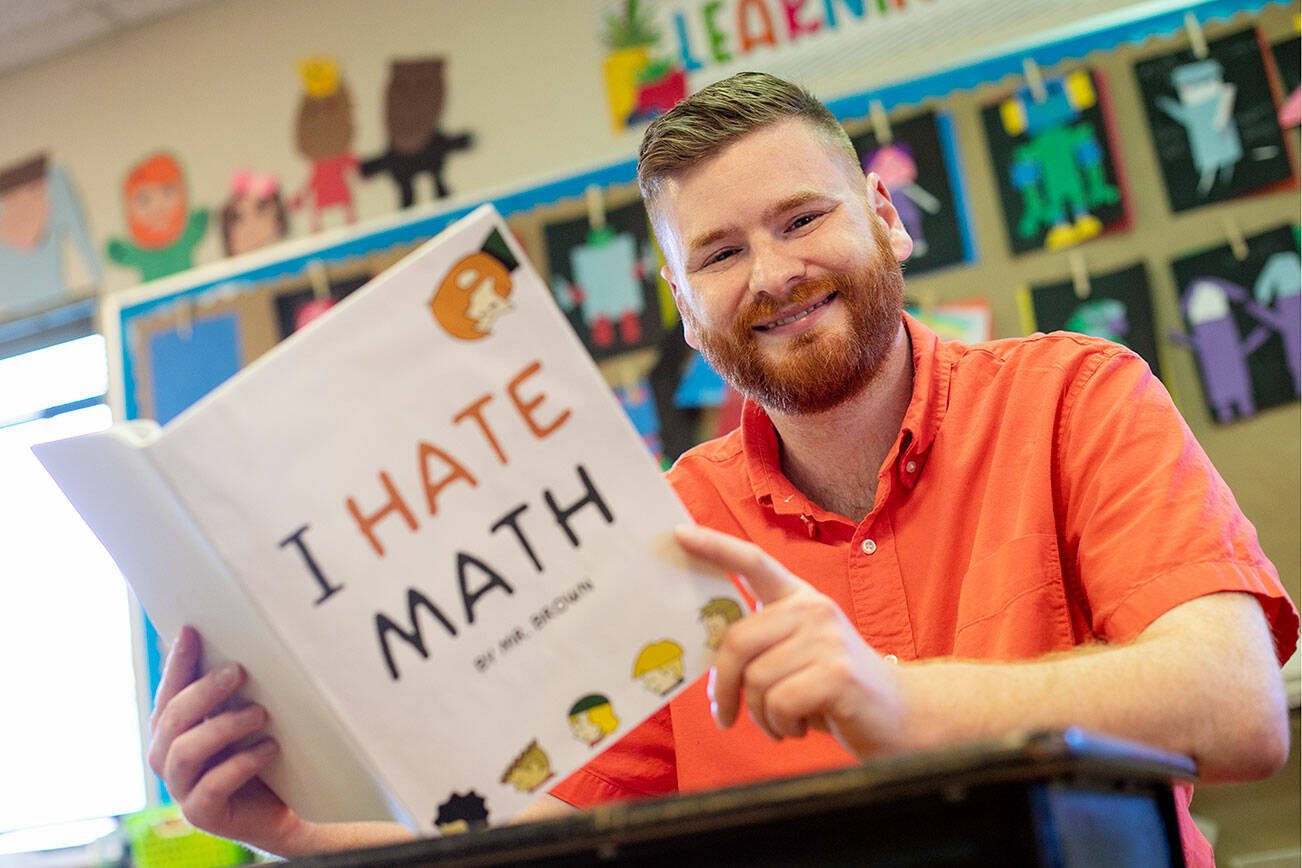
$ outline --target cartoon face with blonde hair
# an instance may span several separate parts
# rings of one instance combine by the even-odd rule
[[[451,336],[465,340],[477,340],[490,334],[495,320],[513,307],[509,301],[512,285],[511,274],[499,259],[488,253],[480,251],[471,254],[458,262],[443,279],[430,301],[430,309],[435,318]]]
[[[666,696],[676,688],[684,679],[685,672],[682,646],[668,638],[645,645],[634,662],[633,677],[638,680],[648,689],[660,696]]]

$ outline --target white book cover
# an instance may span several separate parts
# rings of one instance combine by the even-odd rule
[[[506,821],[650,715],[704,671],[712,654],[701,610],[712,600],[738,597],[726,579],[689,562],[670,538],[672,526],[690,520],[541,281],[495,211],[487,205],[451,227],[158,431],[140,422],[38,448],[38,454],[112,553],[165,639],[190,622],[206,636],[209,662],[237,658],[251,671],[247,697],[268,707],[283,755],[263,777],[289,804],[313,819],[361,819],[388,814],[422,832]]]

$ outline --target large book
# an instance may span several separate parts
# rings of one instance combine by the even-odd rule
[[[741,614],[727,579],[690,562],[671,540],[671,528],[690,519],[499,215],[485,206],[445,231],[169,423],[125,422],[98,433],[37,446],[35,452],[115,559],[159,633],[168,639],[189,623],[205,636],[205,667],[235,658],[251,673],[243,699],[264,705],[283,752],[262,777],[294,809],[314,820],[397,819],[424,833],[505,821],[661,707],[707,667],[718,620]]]

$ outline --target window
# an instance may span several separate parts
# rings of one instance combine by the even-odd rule
[[[103,403],[107,376],[103,338],[92,335],[0,361],[0,687],[4,708],[0,722],[0,853],[43,847],[76,845],[109,830],[102,825],[75,823],[139,810],[145,804],[145,782],[132,643],[131,606],[125,584],[115,565],[29,450],[33,444],[103,429],[111,423],[109,408]],[[35,845],[34,827],[50,827]],[[56,836],[62,826],[74,837]]]

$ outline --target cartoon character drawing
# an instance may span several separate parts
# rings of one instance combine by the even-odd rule
[[[97,283],[103,280],[103,267],[91,238],[84,214],[67,174],[61,167],[50,165],[46,154],[40,154],[0,170],[0,314],[20,313],[50,306],[62,300],[67,289],[63,265],[65,241],[71,239],[90,278]]]
[[[1295,395],[1302,394],[1299,384],[1299,366],[1302,361],[1302,261],[1297,252],[1286,251],[1273,254],[1266,262],[1254,283],[1253,298],[1244,304],[1252,316],[1272,328],[1280,335]]]
[[[553,776],[549,758],[535,738],[526,747],[513,761],[501,777],[500,783],[509,784],[519,792],[527,793],[535,791]]]
[[[641,318],[646,307],[642,283],[653,267],[650,245],[644,243],[640,251],[633,235],[627,232],[617,232],[607,225],[590,231],[584,244],[571,248],[569,255],[573,284],[558,275],[553,276],[552,288],[559,305],[568,312],[578,308],[589,330],[591,344],[598,349],[613,349],[618,342],[627,346],[637,345],[643,338]]]
[[[685,673],[682,646],[667,638],[646,645],[636,658],[633,669],[633,678],[640,681],[647,689],[660,696],[666,696],[683,682]]]
[[[602,694],[588,694],[576,701],[569,710],[569,723],[570,729],[575,738],[590,746],[594,746],[618,728],[619,722],[608,697]]]
[[[519,264],[496,229],[486,242],[483,250],[468,255],[454,265],[440,283],[429,303],[430,309],[436,320],[451,336],[464,340],[476,340],[488,336],[497,318],[514,308],[509,299],[513,288],[511,273]]]
[[[189,210],[188,195],[180,164],[168,153],[155,153],[131,168],[123,185],[124,206],[131,240],[111,239],[106,247],[109,258],[120,265],[138,269],[141,281],[154,280],[192,267],[192,254],[207,229],[209,213],[203,209]]]
[[[612,128],[616,133],[640,123],[649,121],[671,108],[686,96],[688,83],[685,70],[670,59],[653,57],[653,52],[659,48],[661,35],[652,18],[645,14],[638,0],[626,0],[621,14],[607,14],[602,40],[609,52],[603,64]]]
[[[1157,97],[1156,104],[1162,111],[1185,128],[1195,171],[1199,177],[1197,188],[1200,196],[1206,196],[1219,176],[1222,183],[1230,181],[1235,166],[1244,155],[1237,123],[1233,111],[1237,89],[1235,85],[1223,81],[1223,66],[1213,58],[1179,66],[1171,73],[1171,80],[1178,96],[1178,101],[1165,96]]]
[[[451,194],[441,175],[447,155],[455,151],[469,149],[473,137],[467,132],[450,136],[440,129],[445,97],[444,76],[444,60],[440,58],[393,62],[386,94],[386,123],[390,148],[384,153],[361,162],[360,171],[364,178],[387,172],[399,188],[401,207],[406,208],[414,203],[414,178],[426,171],[431,176],[435,195],[440,199]]]
[[[443,835],[463,833],[487,827],[489,814],[484,798],[472,789],[463,794],[455,792],[451,793],[447,801],[439,805],[434,823]]]
[[[699,619],[706,631],[706,645],[713,650],[718,650],[725,632],[729,625],[741,619],[744,614],[742,607],[735,599],[719,597],[709,600],[699,613]]]
[[[934,215],[940,212],[941,204],[937,198],[917,184],[918,167],[914,159],[912,150],[907,143],[893,142],[877,149],[865,156],[863,163],[865,171],[875,172],[887,187],[901,220],[913,241],[913,255],[919,257],[925,256],[928,246],[923,230],[923,212]]]
[[[1021,237],[1030,239],[1046,227],[1045,246],[1053,250],[1077,244],[1102,233],[1102,222],[1090,210],[1096,207],[1116,204],[1120,199],[1119,191],[1105,177],[1104,151],[1092,123],[1080,120],[1081,112],[1094,106],[1098,97],[1090,73],[1080,70],[1064,78],[1045,81],[1045,98],[1039,102],[1023,91],[999,105],[1003,127],[1010,136],[1029,135],[1029,140],[1015,147],[1010,180],[1023,197],[1023,211],[1016,230]]]
[[[1064,324],[1064,328],[1069,331],[1102,338],[1124,344],[1130,328],[1127,318],[1127,309],[1124,303],[1115,299],[1093,299],[1082,303],[1075,308]]]
[[[227,256],[237,255],[265,247],[286,237],[288,230],[287,214],[278,179],[271,174],[240,170],[232,175],[229,197],[221,210],[221,226],[223,245]]]
[[[354,132],[350,94],[335,60],[317,57],[300,62],[298,69],[304,88],[295,123],[296,146],[300,154],[312,162],[310,175],[291,201],[291,208],[299,209],[309,200],[312,208],[311,227],[313,232],[320,231],[323,211],[336,206],[343,210],[346,223],[352,224],[356,217],[349,177],[358,170],[358,160],[351,150]]]
[[[1242,287],[1223,278],[1204,276],[1190,282],[1183,296],[1181,306],[1190,330],[1190,335],[1171,334],[1173,341],[1192,348],[1196,356],[1207,399],[1218,422],[1229,422],[1236,414],[1246,418],[1256,413],[1252,382],[1247,358],[1270,337],[1270,329],[1264,326],[1256,327],[1246,339],[1241,337],[1230,302],[1242,304],[1248,300],[1248,292]]]

